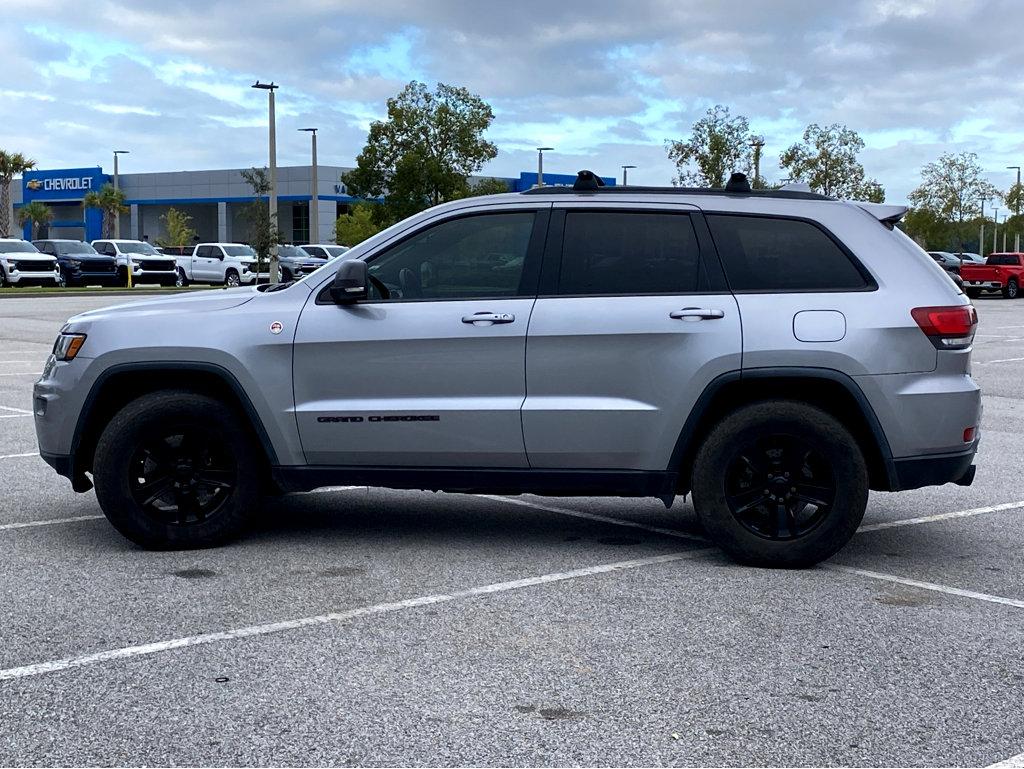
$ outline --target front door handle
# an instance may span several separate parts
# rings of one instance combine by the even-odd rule
[[[688,307],[681,310],[670,312],[670,318],[690,321],[708,319],[720,319],[724,317],[724,311],[719,309],[713,309],[692,307]]]
[[[462,318],[462,323],[473,324],[483,323],[494,324],[505,324],[515,322],[515,315],[510,313],[500,313],[480,312]]]

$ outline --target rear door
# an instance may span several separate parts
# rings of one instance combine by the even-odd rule
[[[727,288],[698,209],[683,205],[638,205],[625,209],[610,203],[556,205],[546,251],[540,291],[530,324],[527,345],[527,396],[522,413],[527,455],[532,468],[666,471],[684,424],[701,393],[719,375],[741,368],[741,323],[736,301]]]

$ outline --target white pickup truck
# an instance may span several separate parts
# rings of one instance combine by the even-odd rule
[[[196,245],[191,255],[182,255],[177,257],[178,285],[187,285],[193,282],[200,283],[221,284],[232,287],[253,283],[257,278],[257,254],[249,245],[236,243],[202,243]]]

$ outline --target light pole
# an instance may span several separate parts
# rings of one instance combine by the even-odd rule
[[[760,165],[761,151],[765,144],[764,138],[760,136],[756,136],[751,140],[750,145],[753,149],[754,153],[754,189],[760,189],[759,184],[760,172],[759,174]]]
[[[1014,208],[1015,217],[1018,217],[1018,222],[1014,225],[1019,228],[1020,224],[1019,218],[1020,214],[1020,202],[1021,190],[1020,186],[1021,180],[1021,166],[1008,166],[1006,170],[1016,170],[1016,186],[1015,190],[1016,194],[1016,198]],[[1015,235],[1015,252],[1019,252],[1020,248],[1020,236],[1019,231]]]
[[[130,151],[122,150],[115,150],[113,153],[114,171],[113,176],[113,183],[115,191],[119,191],[119,167],[118,156],[121,154],[129,154]],[[117,212],[114,218],[114,229],[113,236],[115,239],[120,238],[120,212]],[[129,276],[129,287],[131,285]]]
[[[315,243],[320,242],[319,227],[318,204],[317,152],[317,128],[302,128],[298,131],[311,133],[312,148],[311,169],[311,187],[310,218],[310,242]]]
[[[983,196],[981,200],[981,219],[979,241],[979,255],[983,257],[985,244],[984,242],[985,236],[985,220],[984,209],[986,200]]]
[[[998,223],[998,207],[994,207],[993,247],[991,251],[996,252],[998,249],[997,243]]]
[[[276,137],[275,98],[274,92],[279,86],[273,83],[262,83],[258,81],[250,87],[268,91],[269,127],[269,173],[270,177],[269,204],[270,223],[273,231],[277,231],[278,212],[277,199]],[[276,249],[272,248],[270,258],[270,281],[273,285],[279,282],[278,258]]]
[[[622,165],[621,167],[623,171],[623,186],[628,186],[628,170],[637,168],[637,165]]]
[[[540,187],[544,186],[543,177],[543,151],[551,151],[555,149],[552,147],[537,147],[538,155],[538,163],[537,186]]]

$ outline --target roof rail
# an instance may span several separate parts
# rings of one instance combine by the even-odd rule
[[[746,175],[734,172],[725,188],[713,188],[642,186],[633,185],[623,186],[601,186],[600,177],[588,170],[581,170],[573,187],[548,185],[541,187],[535,187],[520,193],[524,195],[567,194],[576,194],[585,193],[603,195],[648,194],[704,195],[755,197],[806,200],[834,200],[834,198],[804,190],[794,189],[757,190],[751,189]]]

